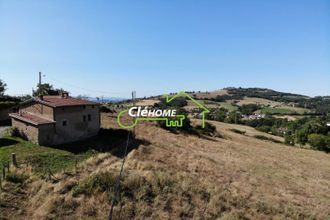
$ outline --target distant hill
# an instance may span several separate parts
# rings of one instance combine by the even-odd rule
[[[275,90],[264,88],[240,88],[229,87],[211,92],[190,92],[196,99],[213,101],[220,102],[242,102],[242,100],[252,105],[253,101],[248,98],[257,98],[254,104],[260,104],[261,98],[266,102],[272,101],[273,102],[277,102],[278,105],[288,105],[293,106],[299,108],[304,108],[312,110],[317,113],[321,114],[325,114],[330,113],[330,100],[329,96],[322,96],[310,97],[303,95],[291,93],[275,91]]]
[[[120,102],[128,99],[125,98],[117,97],[106,97],[102,98],[88,97],[82,97],[85,99],[96,102],[103,103],[111,103]]]

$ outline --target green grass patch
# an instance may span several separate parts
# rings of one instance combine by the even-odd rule
[[[257,111],[258,113],[269,114],[285,115],[296,114],[303,114],[310,113],[310,110],[302,108],[295,108],[291,107],[285,108],[276,108],[266,107],[259,110]]]
[[[221,107],[227,109],[229,111],[237,111],[238,109],[239,108],[231,103],[225,102],[219,102],[220,106]]]
[[[70,151],[62,150],[50,147],[40,146],[34,144],[30,142],[23,140],[19,138],[6,136],[6,137],[0,139],[0,167],[2,163],[7,163],[11,158],[11,154],[14,153],[16,154],[18,165],[25,163],[27,163],[32,166],[34,173],[41,175],[50,170],[51,172],[55,173],[59,171],[73,168],[77,160],[78,162],[86,159],[91,156],[92,156],[93,152],[91,150],[82,152],[78,154],[71,153]]]

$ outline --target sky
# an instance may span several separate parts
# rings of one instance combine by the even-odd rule
[[[241,87],[259,87],[313,96],[330,94],[330,0],[248,0],[165,0],[70,1],[64,0],[49,1],[45,0],[35,1],[0,0],[0,78],[8,84],[7,94],[13,95],[30,94],[33,87],[37,86],[39,70],[44,74],[42,81],[67,90],[73,95],[80,95],[112,97],[129,97],[132,90],[136,91],[138,97],[163,94],[180,91],[210,91],[230,86]]]

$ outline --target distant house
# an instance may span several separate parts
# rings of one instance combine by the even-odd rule
[[[99,104],[97,103],[70,97],[68,93],[64,93],[60,96],[44,96],[36,97],[23,103],[19,108],[18,113],[9,114],[12,120],[12,126],[18,128],[21,134],[29,140],[34,143],[42,145],[56,145],[81,140],[96,135],[100,128],[100,117]]]
[[[242,115],[242,119],[249,120],[253,120],[265,118],[265,114],[253,113],[255,114],[250,115],[246,115],[242,114],[241,117]]]

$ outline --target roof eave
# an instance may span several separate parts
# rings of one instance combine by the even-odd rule
[[[32,120],[27,119],[23,117],[13,114],[9,114],[10,117],[24,122],[29,123],[36,126],[48,124],[52,124],[56,123],[55,121],[51,121],[43,123],[38,123]]]

